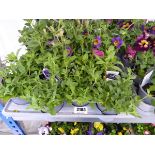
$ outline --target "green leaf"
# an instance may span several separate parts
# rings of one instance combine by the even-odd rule
[[[82,59],[85,63],[88,59],[88,54],[87,53],[83,55],[85,56],[82,57]]]
[[[150,86],[149,90],[151,91],[149,92],[154,91],[155,91],[155,85],[151,85],[153,86]]]
[[[27,45],[30,49],[31,48],[35,49],[39,47],[40,46],[40,42],[36,40],[32,40],[28,42]]]
[[[122,71],[119,67],[115,66],[112,66],[112,70],[113,69],[116,71],[122,72]]]

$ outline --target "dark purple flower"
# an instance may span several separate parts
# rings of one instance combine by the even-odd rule
[[[119,37],[112,38],[112,42],[114,45],[115,46],[118,48],[120,48],[122,46],[123,42],[123,40],[118,36]]]
[[[50,78],[50,74],[48,69],[46,68],[45,67],[42,71],[42,73],[47,80],[51,79]]]
[[[101,38],[102,37],[98,36],[94,39],[93,43],[93,47],[96,48],[100,48],[101,44]]]
[[[155,35],[155,26],[152,26],[152,27],[148,29],[148,32],[151,34]]]
[[[119,21],[118,24],[120,28],[125,29],[132,29],[134,25],[132,21],[131,20],[127,21],[121,20],[123,21]]]
[[[153,49],[155,48],[155,38],[150,38],[152,37],[148,38],[148,40],[150,44],[150,48]]]
[[[88,36],[89,33],[88,32],[86,28],[82,33],[84,36]]]
[[[67,47],[66,49],[67,51],[67,56],[72,56],[73,54],[73,52],[71,47]]]
[[[150,45],[149,46],[149,41],[145,38],[148,38],[144,35],[139,35],[141,36],[137,37],[136,43],[134,45],[134,49],[137,51],[147,51],[148,50]]]
[[[103,133],[101,132],[99,132],[95,135],[103,135]]]

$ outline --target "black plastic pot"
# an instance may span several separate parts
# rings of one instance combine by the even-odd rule
[[[83,107],[89,105],[89,103],[84,103],[83,105],[79,105],[75,102],[73,102],[72,105],[78,107]]]
[[[145,85],[150,83],[151,81],[151,77],[153,73],[153,70],[151,71],[148,73],[147,73],[142,82],[139,86],[139,88],[138,95],[142,98],[144,98],[143,100],[142,104],[141,102],[140,105],[139,104],[138,108],[146,112],[154,112],[155,108],[152,104],[152,102],[151,104],[152,100],[155,100],[155,97],[148,98],[148,97],[145,96],[147,96],[147,92],[143,89],[143,85],[144,87]],[[146,97],[145,99],[144,97]]]
[[[96,103],[96,107],[105,115],[117,115],[117,113],[113,110],[110,111],[106,110],[106,108],[100,104]]]
[[[30,103],[22,99],[18,98],[11,98],[10,101],[18,105],[26,105],[30,104]],[[57,114],[63,107],[66,103],[67,102],[64,102],[58,106],[55,107],[55,110]],[[40,112],[46,113],[47,111],[40,110],[42,111]]]

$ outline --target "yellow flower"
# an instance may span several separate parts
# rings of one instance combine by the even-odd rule
[[[126,127],[122,127],[124,128],[122,129],[126,131],[128,129]]]
[[[78,125],[77,124],[77,122],[74,122],[74,126]]]
[[[64,129],[60,127],[58,129],[63,135],[65,133]]]
[[[99,122],[95,122],[94,124],[94,128],[98,130],[98,131],[102,131],[104,127],[103,124],[102,124]]]
[[[118,135],[122,135],[122,132],[118,132]]]
[[[76,133],[80,130],[77,128],[73,129],[72,128],[70,132],[71,134],[72,135],[78,134]]]

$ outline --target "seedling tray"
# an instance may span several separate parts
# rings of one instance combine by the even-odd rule
[[[84,107],[86,111],[77,111],[77,107],[70,105],[65,104],[63,108],[55,115],[52,115],[48,113],[42,113],[41,111],[37,111],[32,109],[28,109],[28,105],[18,105],[10,101],[5,106],[2,112],[6,117],[11,117],[15,120],[19,120],[24,121],[33,120],[46,121],[53,122],[58,121],[75,122],[73,121],[80,122],[97,122],[116,123],[155,123],[155,116],[154,112],[145,112],[137,108],[137,111],[140,116],[141,117],[135,117],[135,116],[123,113],[115,115],[103,115],[100,110],[99,111],[96,107],[94,108],[90,107],[89,105]]]

